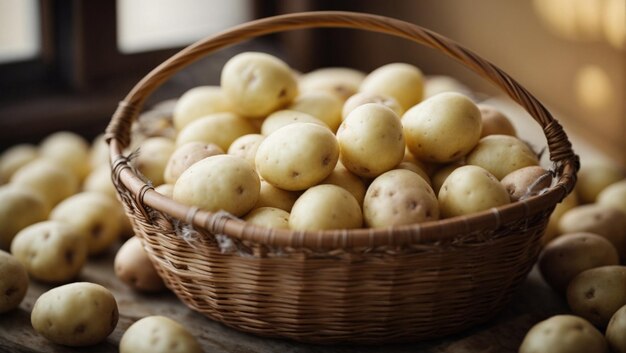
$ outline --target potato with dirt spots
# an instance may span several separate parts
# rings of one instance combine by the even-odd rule
[[[198,86],[187,91],[179,98],[175,104],[172,116],[174,126],[179,132],[187,125],[193,121],[206,115],[216,113],[233,111],[233,107],[221,88],[217,86]]]
[[[164,171],[163,179],[166,184],[175,184],[176,181],[185,170],[195,163],[205,158],[216,155],[224,154],[224,151],[218,146],[212,143],[195,142],[187,143],[177,148],[170,156]]]
[[[251,124],[249,120],[230,112],[216,113],[204,116],[192,122],[180,131],[176,140],[176,145],[181,146],[190,142],[202,142],[206,144],[217,144],[224,152],[228,150],[233,141],[242,136],[249,134],[258,133],[257,129]]]
[[[574,277],[568,286],[567,291],[567,301],[572,312],[588,320],[595,325],[599,327],[606,327],[611,318],[618,309],[626,304],[626,267],[622,266],[603,266],[584,271]]]
[[[149,316],[141,319],[132,324],[126,331],[121,339],[119,349],[121,353],[136,353],[140,352],[161,353],[202,353],[203,351],[195,338],[182,325],[175,321],[162,316]]]
[[[299,87],[301,92],[322,91],[334,94],[339,98],[344,101],[354,94],[358,92],[360,86],[366,75],[362,72],[351,68],[339,67],[328,67],[315,70],[302,75],[298,81]]]
[[[351,112],[342,123],[337,132],[337,140],[339,144],[341,163],[353,173],[362,177],[374,178],[387,171],[392,169],[402,161],[405,151],[405,143],[402,126],[399,118],[391,109],[376,103],[369,103],[358,107]]]
[[[265,139],[258,148],[255,160],[256,169],[262,178],[276,187],[286,190],[295,191],[304,190],[317,184],[330,175],[335,167],[339,157],[339,145],[335,136],[328,128],[309,123],[295,123],[279,129]]]
[[[565,212],[560,219],[558,225],[558,229],[561,234],[578,232],[588,232],[600,235],[610,241],[615,247],[622,260],[626,260],[626,218],[622,212],[612,207],[596,204],[589,204],[572,208]]]
[[[529,197],[537,195],[543,190],[550,187],[552,180],[552,176],[550,172],[539,166],[529,166],[514,171],[506,175],[501,181],[502,184],[510,195],[512,202],[525,199]]]
[[[29,278],[26,270],[22,263],[16,258],[7,252],[0,250],[0,314],[7,312],[18,307],[25,296],[29,285]]]
[[[115,257],[114,264],[115,273],[117,277],[132,288],[142,292],[156,292],[164,290],[165,286],[162,279],[158,274],[144,249],[140,239],[135,236],[127,240],[118,251]]]
[[[441,188],[438,197],[441,214],[444,218],[470,214],[482,211],[510,203],[510,198],[508,193],[502,184],[493,175],[483,168],[475,166],[467,165],[455,169],[447,178]]]
[[[526,335],[519,349],[519,353],[605,353],[607,350],[607,344],[602,334],[590,323],[582,318],[571,315],[556,315],[533,326]]]
[[[97,192],[83,192],[66,199],[54,208],[50,215],[50,220],[52,220],[64,222],[76,228],[79,233],[87,240],[88,248],[88,255],[94,255],[99,254],[106,250],[119,238],[121,231],[121,216],[122,211],[117,201],[104,194]]]
[[[350,192],[336,185],[325,184],[311,187],[300,196],[292,208],[289,219],[289,228],[297,230],[318,230],[341,229],[349,229],[362,227],[363,219],[361,209],[358,202]]]
[[[24,228],[32,224],[45,220],[49,211],[41,198],[34,192],[26,188],[16,185],[9,184],[0,186],[0,249],[8,250],[16,234]]]
[[[261,126],[261,135],[267,136],[279,129],[290,124],[297,123],[311,123],[325,127],[329,126],[321,120],[305,112],[285,109],[277,111],[269,115],[263,122]]]
[[[189,167],[178,179],[174,186],[173,199],[189,206],[195,206],[210,212],[225,211],[237,216],[243,216],[254,207],[259,197],[260,181],[257,174],[247,161],[231,155],[216,155],[202,160]]]
[[[608,324],[606,331],[606,339],[611,350],[616,353],[626,353],[626,305],[615,312]]]
[[[254,209],[249,213],[245,216],[244,220],[252,224],[270,228],[278,228],[289,229],[289,213],[283,210],[278,208],[268,207],[262,207]]]
[[[18,233],[11,246],[11,253],[24,264],[30,276],[40,281],[50,283],[63,283],[74,279],[80,272],[87,259],[87,240],[74,226],[58,221],[46,221],[31,225]]]
[[[479,110],[473,102],[465,96],[457,93],[441,93],[430,98],[411,108],[403,115],[402,120],[406,142],[409,149],[416,158],[423,161],[439,163],[446,163],[461,159],[475,147],[479,140],[482,127],[482,123]]]
[[[391,63],[383,66],[376,69],[366,76],[360,87],[359,91],[384,95],[392,97],[398,101],[404,111],[406,111],[423,100],[424,80],[422,72],[415,66],[405,63]]]
[[[236,156],[241,158],[247,161],[250,165],[254,167],[255,163],[255,158],[257,150],[261,143],[266,137],[261,134],[248,134],[238,138],[232,143],[227,152],[230,155]]]
[[[500,111],[495,107],[485,104],[477,104],[480,111],[482,120],[482,127],[481,138],[490,135],[502,135],[517,136],[515,128],[509,119]]]
[[[556,291],[560,293],[564,293],[568,285],[573,278],[580,273],[586,270],[602,266],[619,265],[619,257],[616,249],[608,240],[598,235],[591,233],[572,233],[565,234],[555,239],[546,245],[539,259],[538,263],[541,274],[547,283]]]
[[[397,101],[392,97],[374,93],[364,92],[360,92],[350,97],[344,104],[342,110],[342,120],[344,120],[353,110],[362,105],[370,103],[374,103],[381,104],[389,108],[400,117],[404,114],[404,110]]]
[[[286,109],[306,113],[318,119],[326,124],[332,131],[336,131],[342,121],[342,113],[343,101],[330,93],[322,91],[310,92],[304,93],[297,97]]]
[[[386,172],[375,179],[368,188],[363,203],[363,211],[365,222],[369,227],[375,228],[420,223],[439,219],[439,210],[437,198],[429,184],[421,177],[415,173],[407,170],[398,169]]]
[[[234,56],[224,65],[221,75],[221,85],[222,89],[231,103],[235,111],[243,116],[251,118],[262,118],[288,104],[298,95],[298,83],[295,75],[286,63],[279,59],[268,54],[257,52],[245,52]],[[227,151],[227,146],[223,148]]]
[[[47,339],[55,343],[67,346],[79,347],[93,345],[103,341],[112,333],[116,326],[119,318],[117,303],[110,291],[101,285],[85,282],[76,282],[51,289],[42,294],[37,300],[32,310],[31,317],[31,324],[36,331]]]
[[[466,157],[466,164],[479,166],[487,170],[499,180],[516,170],[530,166],[536,166],[540,163],[538,157],[526,143],[512,136],[502,135],[490,135],[481,139],[472,151]]]

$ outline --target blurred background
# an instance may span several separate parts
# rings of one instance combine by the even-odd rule
[[[103,131],[117,104],[137,81],[157,65],[183,47],[210,34],[252,19],[290,12],[316,10],[347,10],[380,14],[412,22],[448,36],[499,66],[532,92],[562,121],[566,129],[622,165],[626,165],[626,0],[481,0],[477,1],[455,0],[426,1],[400,0],[387,1],[365,0],[102,0],[0,0],[0,151],[18,142],[37,142],[53,131],[70,130],[91,138]],[[220,68],[234,53],[247,50],[258,50],[276,54],[302,73],[323,66],[348,66],[367,72],[389,62],[402,61],[417,65],[427,75],[446,75],[453,76],[485,97],[501,95],[496,89],[458,64],[429,49],[387,36],[346,29],[317,29],[296,31],[268,36],[227,49],[197,62],[178,74],[151,97],[149,104],[178,96],[191,87],[203,84],[219,84]]]

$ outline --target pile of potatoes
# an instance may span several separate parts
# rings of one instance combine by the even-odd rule
[[[573,193],[558,205],[550,220],[550,225],[544,237],[545,247],[539,259],[539,269],[546,282],[558,293],[564,297],[574,315],[562,315],[553,317],[538,324],[528,333],[520,349],[520,353],[535,352],[606,352],[608,346],[612,352],[626,353],[626,253],[626,174],[624,170],[609,161],[583,161],[576,188]],[[599,330],[605,330],[604,337]]]

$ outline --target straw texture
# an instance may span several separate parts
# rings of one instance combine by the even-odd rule
[[[501,309],[530,270],[540,251],[540,240],[552,209],[573,189],[579,164],[562,127],[534,97],[498,68],[452,41],[413,24],[375,15],[343,12],[311,12],[285,15],[249,22],[193,44],[166,61],[141,80],[120,104],[105,134],[110,145],[113,181],[136,232],[166,283],[189,307],[235,328],[253,333],[321,343],[358,342],[366,343],[428,339],[456,332],[488,320]],[[554,186],[541,195],[469,216],[395,228],[307,232],[261,228],[221,213],[211,213],[177,203],[157,193],[141,179],[122,152],[130,143],[130,127],[148,96],[175,73],[194,61],[224,47],[264,34],[309,27],[346,27],[390,34],[431,47],[457,60],[499,87],[529,112],[545,131],[555,176]]]

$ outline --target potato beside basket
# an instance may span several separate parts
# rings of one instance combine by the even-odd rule
[[[429,339],[457,332],[489,320],[503,308],[536,261],[540,248],[540,240],[553,208],[574,188],[578,159],[560,125],[538,101],[501,70],[450,40],[413,24],[374,15],[344,12],[311,12],[285,15],[253,21],[207,38],[184,49],[160,65],[137,84],[120,104],[107,130],[114,184],[137,233],[167,286],[190,308],[236,329],[266,336],[276,336],[318,343],[346,342],[373,343]],[[131,125],[149,95],[175,73],[194,61],[222,48],[265,34],[312,27],[345,27],[389,34],[431,47],[459,61],[500,88],[529,112],[544,130],[555,172],[555,185],[541,195],[469,216],[393,228],[326,231],[297,231],[261,228],[222,213],[210,213],[178,203],[157,193],[134,172],[122,151],[129,145]]]

